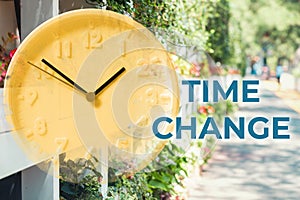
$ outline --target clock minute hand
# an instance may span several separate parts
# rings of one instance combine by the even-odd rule
[[[72,88],[74,87],[67,82],[58,78],[55,76],[51,74],[45,70],[41,68],[29,61],[27,61],[27,63],[41,71],[56,79],[61,82],[70,87]]]
[[[77,84],[67,76],[60,71],[51,64],[45,59],[42,59],[41,61],[54,71],[58,74],[70,84],[75,88],[79,90],[85,94],[87,94],[87,91],[82,88],[82,87]]]
[[[110,84],[119,76],[125,71],[127,70],[123,67],[120,69],[111,77],[105,82],[94,92],[95,96],[97,95],[102,91]]]

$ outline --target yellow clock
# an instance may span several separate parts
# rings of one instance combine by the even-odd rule
[[[15,54],[10,65],[5,86],[5,101],[8,106],[8,117],[15,130],[14,136],[27,154],[34,161],[39,161],[59,153],[71,151],[77,148],[84,147],[87,152],[121,171],[142,169],[163,148],[165,141],[158,140],[152,133],[152,123],[155,118],[162,115],[172,117],[177,115],[179,104],[179,94],[176,76],[173,66],[168,54],[152,34],[141,25],[130,18],[113,12],[95,9],[83,9],[62,14],[42,24],[29,35],[22,43]],[[162,126],[161,131],[170,131],[170,126],[166,127]]]

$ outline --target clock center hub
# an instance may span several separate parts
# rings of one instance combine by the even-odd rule
[[[88,92],[86,95],[86,97],[87,101],[92,102],[95,100],[95,93],[93,92]]]

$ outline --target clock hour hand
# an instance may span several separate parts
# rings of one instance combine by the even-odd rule
[[[42,59],[41,61],[54,71],[58,74],[70,84],[76,89],[79,90],[85,94],[87,94],[87,91],[82,88],[82,87],[77,84],[67,76],[60,71],[47,61],[48,60]]]
[[[94,91],[95,97],[97,95],[102,91],[110,84],[118,77],[126,70],[123,66],[121,69],[120,69],[112,76],[97,89],[96,89],[95,93]]]

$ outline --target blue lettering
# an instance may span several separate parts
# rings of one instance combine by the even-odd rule
[[[182,84],[185,85],[189,85],[189,102],[193,102],[194,100],[194,85],[199,85],[201,84],[200,80],[182,80]]]
[[[261,135],[256,134],[255,130],[254,132],[254,127],[255,123],[260,122],[264,122],[266,124],[269,120],[263,117],[255,117],[257,118],[253,118],[249,123],[248,129],[249,133],[253,138],[258,139],[264,139],[268,137],[268,129],[266,126],[264,129],[264,133]]]
[[[213,83],[213,102],[218,102],[218,94],[220,94],[224,100],[226,100],[230,94],[232,92],[233,92],[233,96],[232,100],[233,102],[237,102],[238,100],[238,92],[237,94],[238,88],[238,84],[237,80],[234,80],[231,84],[229,88],[227,90],[225,94],[225,92],[220,84],[217,80],[214,80]]]
[[[288,126],[287,125],[283,126],[281,126],[280,127],[279,122],[288,122],[290,121],[289,117],[274,117],[273,120],[273,138],[276,139],[289,139],[290,137],[290,135],[279,135],[279,130],[288,130]]]
[[[243,83],[243,102],[259,102],[259,98],[252,98],[248,97],[248,94],[251,93],[256,93],[259,91],[256,89],[250,89],[249,90],[248,85],[259,85],[259,81],[257,80],[244,80]]]
[[[225,135],[224,138],[226,139],[230,139],[230,127],[233,130],[240,139],[244,139],[245,138],[244,135],[245,130],[244,132],[245,119],[244,117],[240,117],[239,120],[239,128],[235,125],[229,117],[225,117],[224,128],[225,133],[223,134]]]
[[[192,139],[196,139],[196,119],[195,117],[191,117],[191,125],[189,126],[182,126],[181,122],[181,118],[179,117],[177,117],[176,120],[176,139],[180,139],[181,137],[182,130],[190,130],[191,132],[191,137]]]
[[[212,117],[208,117],[206,120],[206,121],[200,134],[199,139],[204,139],[205,135],[208,134],[212,134],[216,135],[216,138],[221,139],[222,139],[222,138],[219,131],[215,121]],[[210,123],[212,127],[212,130],[208,130]]]
[[[158,127],[161,122],[168,122],[169,124],[172,123],[173,120],[171,118],[165,117],[159,117],[161,118],[157,118],[154,122],[152,126],[153,134],[154,132],[155,136],[161,139],[168,139],[172,137],[173,136],[170,132],[165,135],[161,134],[158,130]]]
[[[208,82],[209,81],[205,80],[203,82],[203,102],[208,102],[209,98],[208,91]]]

